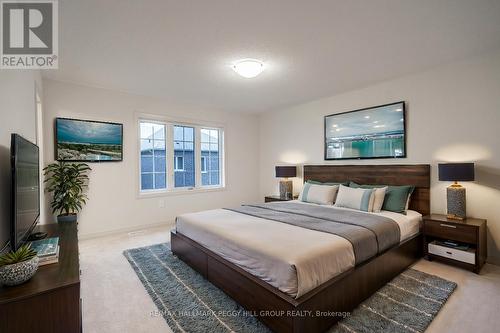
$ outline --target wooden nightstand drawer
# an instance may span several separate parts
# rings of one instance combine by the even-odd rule
[[[426,220],[424,225],[426,235],[452,240],[458,241],[466,243],[477,244],[477,228],[467,225],[463,225],[456,223],[450,223],[430,220]]]

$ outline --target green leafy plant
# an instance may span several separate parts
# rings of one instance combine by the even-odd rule
[[[46,189],[49,193],[53,193],[53,198],[51,205],[53,213],[59,212],[59,215],[69,215],[74,214],[80,211],[88,198],[85,193],[85,190],[88,186],[88,173],[91,169],[86,163],[70,163],[61,161],[53,163],[44,168],[45,182],[47,185]]]
[[[26,244],[22,246],[16,251],[12,251],[1,256],[0,257],[0,267],[2,266],[9,265],[22,262],[31,259],[38,254],[38,253],[31,248],[31,244]]]

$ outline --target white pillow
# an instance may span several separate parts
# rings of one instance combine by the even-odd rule
[[[405,211],[409,210],[409,206],[411,198],[411,194],[412,194],[411,192],[408,196],[408,197],[405,207]]]
[[[369,189],[353,188],[342,185],[340,185],[337,196],[335,204],[336,207],[341,207],[354,209],[368,212],[370,208],[370,201],[373,209],[374,197],[372,199],[372,194],[375,189]]]
[[[386,187],[378,188],[374,188],[374,190],[372,194],[373,200],[373,204],[370,211],[371,212],[379,213],[380,212],[384,202],[386,192],[388,188],[387,185]]]
[[[308,183],[305,183],[301,192],[298,199],[300,201],[318,204],[328,205],[332,205],[335,200],[339,186],[337,185],[320,185]]]

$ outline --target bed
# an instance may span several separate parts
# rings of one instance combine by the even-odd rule
[[[360,262],[354,254],[353,243],[338,235],[307,229],[230,210],[219,209],[184,215],[177,218],[176,230],[172,232],[172,252],[253,313],[275,332],[323,332],[344,315],[420,257],[422,252],[419,229],[422,215],[429,214],[430,166],[426,165],[344,166],[328,165],[324,166],[304,166],[304,181],[311,180],[327,182],[340,182],[348,180],[364,184],[412,185],[416,186],[407,215],[388,212],[377,213],[379,219],[392,219],[400,231],[397,241]],[[281,210],[285,204],[297,208],[312,209],[305,203],[276,203],[272,209]],[[357,212],[354,219],[375,218],[366,213]],[[328,213],[333,207],[322,207],[323,211]]]

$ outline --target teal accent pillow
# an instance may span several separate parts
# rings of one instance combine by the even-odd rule
[[[304,202],[308,202],[308,193],[310,189],[312,183],[306,182],[306,184],[304,184],[301,194],[300,196],[299,194],[299,200]]]
[[[414,186],[406,185],[400,186],[378,185],[360,185],[354,182],[350,182],[349,187],[358,188],[364,188],[368,189],[379,188],[387,186],[388,188],[386,192],[383,205],[382,210],[392,211],[393,212],[406,214],[406,203],[410,195],[411,195],[415,188]]]
[[[308,183],[318,185],[325,185],[329,186],[340,185],[348,186],[349,184],[349,182],[345,181],[347,182],[322,182],[311,180],[309,180],[305,183]]]

